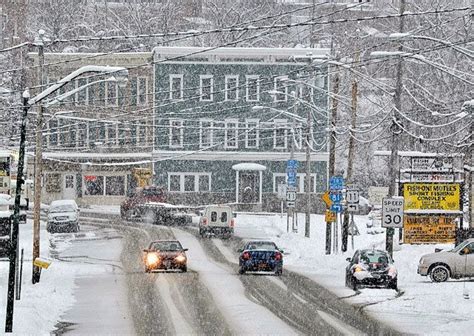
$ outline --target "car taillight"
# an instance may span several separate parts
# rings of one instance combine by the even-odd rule
[[[249,252],[244,252],[242,256],[243,259],[246,260],[250,259],[250,257],[251,257]]]
[[[205,216],[202,220],[202,224],[205,225],[209,224],[208,223],[208,220]]]
[[[280,252],[276,252],[274,256],[275,260],[281,260],[282,258],[282,256]]]
[[[231,219],[230,226],[233,227],[234,227],[235,224],[234,219]]]

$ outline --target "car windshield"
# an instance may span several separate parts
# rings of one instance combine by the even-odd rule
[[[456,253],[463,249],[468,243],[469,245],[469,242],[468,241],[464,241],[466,242],[462,242],[453,249],[449,251],[452,252]]]
[[[65,205],[61,205],[55,206],[50,208],[50,212],[52,213],[69,212],[75,212],[76,210],[74,206],[69,204],[63,204]]]
[[[272,242],[251,242],[247,244],[247,250],[275,250],[277,249],[276,245]]]
[[[161,189],[143,189],[142,192],[143,195],[146,196],[161,196],[163,193]]]
[[[151,245],[150,249],[162,251],[177,251],[182,250],[182,247],[180,243],[176,241],[164,241],[160,242],[153,242]]]
[[[374,250],[367,250],[365,251],[361,251],[360,257],[359,259],[361,263],[367,263],[365,264],[374,263],[381,263],[385,264],[390,262],[390,258],[389,257],[384,251]]]

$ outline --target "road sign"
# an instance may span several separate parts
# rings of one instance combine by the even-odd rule
[[[326,210],[325,215],[325,221],[328,222],[335,222],[337,220],[337,216],[336,212],[330,211],[331,210]]]
[[[286,204],[288,208],[294,208],[295,206],[295,202],[293,201],[287,201]]]
[[[342,176],[334,176],[330,178],[330,190],[342,190],[344,186],[344,181]]]
[[[335,203],[339,203],[341,202],[343,197],[342,198],[342,193],[337,193],[332,192],[329,196],[331,201],[333,201]]]
[[[52,261],[48,259],[44,258],[40,258],[39,257],[35,258],[33,263],[34,265],[35,266],[46,269],[48,269],[51,264]]]
[[[296,192],[294,191],[287,191],[286,196],[287,203],[288,202],[295,202],[296,200]]]
[[[330,198],[330,194],[329,191],[326,191],[321,197],[321,198],[325,203],[328,208],[332,205],[333,202],[332,201]]]
[[[348,189],[346,192],[346,201],[349,203],[358,204],[359,202],[359,191],[355,189]]]
[[[294,160],[292,159],[287,161],[287,169],[292,169],[296,170],[298,168],[299,164],[298,160]]]
[[[391,198],[384,198],[382,202],[382,227],[389,228],[403,228],[403,215],[404,201],[403,197],[393,197]]]
[[[288,169],[287,172],[287,180],[288,186],[296,186],[297,176],[297,171],[294,169]]]
[[[338,203],[336,203],[331,205],[330,210],[337,213],[341,213],[343,210],[342,204]]]
[[[287,187],[287,185],[283,183],[282,183],[278,185],[278,198],[282,200],[286,199]]]
[[[347,206],[347,211],[350,212],[358,212],[359,210],[359,204],[355,203],[348,203]]]

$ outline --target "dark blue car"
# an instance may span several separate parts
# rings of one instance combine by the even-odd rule
[[[243,274],[249,271],[254,272],[262,271],[269,272],[273,272],[277,275],[282,275],[283,259],[283,251],[278,248],[275,243],[268,241],[251,241],[246,243],[243,249],[239,250],[240,254],[239,259],[239,273]]]

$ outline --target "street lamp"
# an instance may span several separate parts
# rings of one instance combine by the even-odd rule
[[[33,261],[40,256],[40,222],[41,188],[42,162],[42,115],[45,108],[55,103],[59,102],[81,90],[95,83],[104,81],[108,81],[111,79],[106,79],[101,81],[92,82],[81,87],[67,92],[57,97],[51,101],[41,105],[40,112],[38,116],[37,121],[35,152],[35,172],[33,222]],[[41,102],[50,95],[83,74],[88,73],[99,73],[114,76],[120,87],[125,87],[128,74],[128,70],[123,67],[100,66],[90,65],[79,68],[27,101],[26,109],[28,109],[33,105]],[[40,281],[40,269],[33,265],[32,280],[33,285]]]

